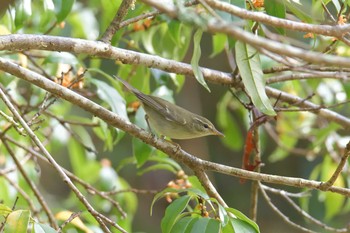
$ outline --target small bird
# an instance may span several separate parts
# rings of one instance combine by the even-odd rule
[[[224,136],[224,134],[218,131],[209,120],[163,99],[155,96],[145,94],[133,87],[127,82],[119,77],[113,76],[119,81],[140,100],[146,113],[145,118],[149,128],[154,130],[162,135],[174,139],[188,139],[201,137],[209,135]]]

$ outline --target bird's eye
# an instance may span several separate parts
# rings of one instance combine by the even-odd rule
[[[204,126],[204,128],[208,129],[209,127],[209,125],[207,124],[202,125]]]

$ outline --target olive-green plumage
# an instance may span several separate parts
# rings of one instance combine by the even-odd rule
[[[219,132],[209,120],[203,117],[193,113],[185,109],[167,101],[158,97],[153,96],[144,94],[132,86],[124,80],[116,76],[113,76],[119,80],[130,91],[140,100],[147,115],[146,119],[148,119],[150,126],[156,131],[160,134],[168,137],[174,139],[187,139],[201,137],[210,135],[225,136],[220,132]]]

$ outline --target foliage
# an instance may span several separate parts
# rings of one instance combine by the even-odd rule
[[[244,168],[222,172],[228,166],[210,170],[240,177],[243,184],[247,179],[271,182],[264,173],[273,173],[283,178],[275,183],[303,188],[309,195],[290,193],[282,188],[277,192],[254,181],[251,193],[237,194],[246,186],[236,185],[231,177],[212,176],[210,180],[217,179],[218,193],[228,205],[213,197],[213,188],[198,177],[184,174],[207,172],[203,167],[189,166],[189,172],[183,161],[158,150],[140,138],[129,136],[130,131],[124,131],[82,110],[76,105],[25,81],[2,70],[0,74],[0,87],[49,152],[62,168],[67,177],[57,177],[57,171],[33,142],[5,102],[0,100],[0,232],[58,232],[57,226],[63,226],[63,232],[106,232],[98,221],[103,216],[103,221],[112,232],[125,231],[200,232],[239,232],[282,231],[270,228],[272,219],[255,222],[257,215],[246,216],[250,195],[254,201],[259,189],[276,194],[283,198],[298,197],[294,209],[308,220],[306,225],[287,211],[284,217],[296,222],[299,230],[305,225],[316,232],[321,229],[342,231],[350,211],[350,206],[345,194],[326,192],[321,183],[329,180],[347,155],[349,116],[348,107],[350,64],[345,62],[350,53],[349,31],[340,34],[330,30],[323,30],[320,26],[345,27],[349,14],[350,1],[243,0],[205,1],[168,1],[164,6],[175,10],[161,14],[145,1],[132,1],[117,30],[110,41],[112,46],[122,49],[129,56],[135,56],[132,62],[121,60],[112,60],[104,53],[93,56],[80,52],[79,48],[67,48],[67,52],[53,50],[50,43],[45,50],[28,50],[25,45],[19,51],[10,49],[0,50],[0,57],[41,75],[55,83],[70,89],[116,114],[123,120],[131,122],[144,129],[148,128],[144,117],[145,113],[136,97],[126,91],[112,75],[118,75],[142,92],[158,96],[173,102],[177,94],[182,90],[189,75],[193,75],[205,95],[213,99],[201,101],[203,114],[211,117],[227,137],[217,140],[209,138],[210,159],[218,163],[227,162],[229,166]],[[101,40],[123,2],[106,0],[45,0],[41,1],[19,0],[0,4],[7,11],[0,10],[0,35],[13,34],[51,35],[60,38],[79,38],[92,41]],[[347,160],[331,184],[349,194]],[[286,175],[320,182],[320,186],[288,182]],[[187,100],[194,99],[198,91],[192,88]],[[68,177],[82,194],[77,194],[69,184]],[[243,164],[236,164],[238,155],[244,155]],[[206,143],[197,147],[195,140],[191,149],[206,148]],[[162,212],[161,220],[154,220],[156,213]],[[302,161],[297,167],[288,166],[292,162]],[[220,93],[211,83],[220,84]],[[144,215],[150,207],[152,216]],[[88,209],[85,199],[95,210]],[[310,31],[300,28],[300,24],[308,27]],[[246,170],[259,172],[263,174],[247,173]],[[309,214],[321,220],[316,222]],[[267,197],[265,202],[274,205]],[[221,8],[213,3],[224,4]],[[310,192],[310,188],[319,190]],[[100,214],[97,218],[94,211]]]

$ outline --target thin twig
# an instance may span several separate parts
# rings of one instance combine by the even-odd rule
[[[0,96],[7,106],[23,127],[27,133],[36,145],[50,162],[61,177],[62,179],[70,188],[76,195],[80,201],[84,204],[87,209],[95,218],[99,223],[101,227],[104,232],[110,232],[105,224],[99,216],[99,214],[92,206],[87,200],[86,198],[72,182],[68,176],[64,172],[61,168],[59,164],[55,161],[51,155],[46,149],[22,117],[14,107],[9,101],[4,92],[0,88]],[[55,229],[58,229],[57,223],[55,222],[54,218],[49,216],[50,217],[50,221],[52,225]],[[123,232],[127,232],[117,224],[115,224],[118,230]]]
[[[341,156],[341,160],[339,163],[336,169],[329,180],[328,181],[321,184],[320,185],[320,190],[326,191],[327,190],[334,184],[336,180],[339,176],[347,162],[348,158],[350,154],[350,140],[346,146],[345,151],[342,157]]]
[[[259,185],[259,181],[253,181],[251,186],[250,211],[250,216],[253,221],[257,221],[258,207],[258,197]],[[255,146],[255,153],[254,160],[256,164],[256,161],[261,161],[261,152],[260,154],[261,149],[259,129],[259,127],[254,127],[253,135],[253,139],[251,139],[255,141],[253,143]],[[260,116],[256,113],[258,112],[253,110],[252,112],[253,116],[253,124],[257,121]],[[255,171],[259,173],[261,169],[259,165],[255,168]]]
[[[127,14],[130,7],[135,4],[136,0],[123,0],[113,20],[104,33],[101,39],[100,40],[106,43],[110,43],[114,34],[120,29],[120,25],[123,19],[126,15]]]
[[[3,144],[15,163],[18,169],[28,185],[29,185],[34,194],[48,217],[49,220],[51,225],[54,229],[58,229],[58,226],[53,214],[42,194],[40,193],[38,188],[35,184],[28,176],[22,165],[18,159],[15,155],[15,154],[6,141],[2,139]],[[7,102],[4,98],[4,94],[0,89],[0,95],[3,101]]]
[[[266,201],[267,203],[273,211],[279,215],[286,223],[292,226],[298,230],[304,232],[313,233],[317,233],[317,232],[310,230],[295,223],[290,220],[288,216],[284,215],[271,201],[271,200],[263,188],[264,187],[260,187],[260,192],[261,190],[262,195]]]
[[[275,194],[284,195],[289,197],[298,198],[307,197],[311,196],[311,195],[310,191],[305,191],[297,193],[294,193],[279,189],[273,188],[263,184],[259,185],[265,190],[271,192]]]
[[[196,177],[197,177],[208,194],[209,196],[214,198],[224,207],[228,207],[224,200],[223,199],[217,191],[214,186],[209,179],[206,173],[200,169],[192,168],[195,173]]]
[[[81,215],[81,211],[78,212],[70,214],[72,215],[69,218],[60,225],[57,231],[59,233],[60,233],[67,224],[73,221],[73,220]]]
[[[14,182],[7,174],[4,174],[0,172],[0,176],[4,177],[7,182],[9,182],[10,185],[15,188],[28,204],[30,209],[32,210],[32,214],[36,215],[40,212],[39,211],[35,206],[31,198],[27,193],[27,192],[22,189],[18,184],[19,183]]]
[[[47,79],[31,71],[0,58],[0,69],[12,74],[50,92],[55,95],[59,95],[60,97],[89,112],[93,115],[103,120],[108,124],[127,132],[131,135],[140,139],[146,143],[162,151],[170,156],[170,157],[191,167],[195,167],[208,171],[214,171],[220,173],[247,179],[258,180],[264,182],[280,184],[297,187],[301,187],[314,189],[318,189],[320,182],[318,181],[310,180],[299,178],[287,177],[258,173],[249,171],[203,160],[190,154],[168,142],[154,137],[147,131],[143,130],[122,118],[118,115],[106,109],[82,96]],[[266,90],[272,95],[283,101],[287,98],[292,98],[288,101],[296,102],[301,98],[284,93],[281,96],[281,92],[276,90],[267,88]],[[335,192],[348,196],[350,196],[350,189],[333,186],[328,189],[328,191]],[[343,121],[347,122],[350,120],[332,111],[328,111],[335,122]],[[321,115],[323,110],[319,110],[318,114]],[[311,105],[311,103],[306,102],[303,104],[307,103]]]
[[[106,200],[110,201],[112,200],[112,205],[116,207],[119,212],[120,212],[122,217],[126,217],[126,214],[118,202],[117,202],[110,198],[108,192],[100,191],[98,190],[94,187],[78,177],[69,171],[64,168],[60,168],[66,173],[69,178],[83,186],[90,194],[97,195]],[[4,139],[7,140],[15,145],[31,154],[42,161],[43,161],[49,165],[54,166],[45,157],[38,152],[21,144],[15,140],[7,136],[4,136]]]
[[[326,230],[339,233],[343,233],[348,232],[350,228],[339,228],[339,229],[331,227],[316,219],[309,214],[296,204],[290,197],[295,197],[299,198],[304,197],[311,194],[308,192],[297,193],[297,194],[287,192],[283,190],[276,189],[263,185],[261,185],[262,188],[267,191],[272,192],[279,195],[283,198],[298,212],[304,217],[308,220],[312,222]]]

